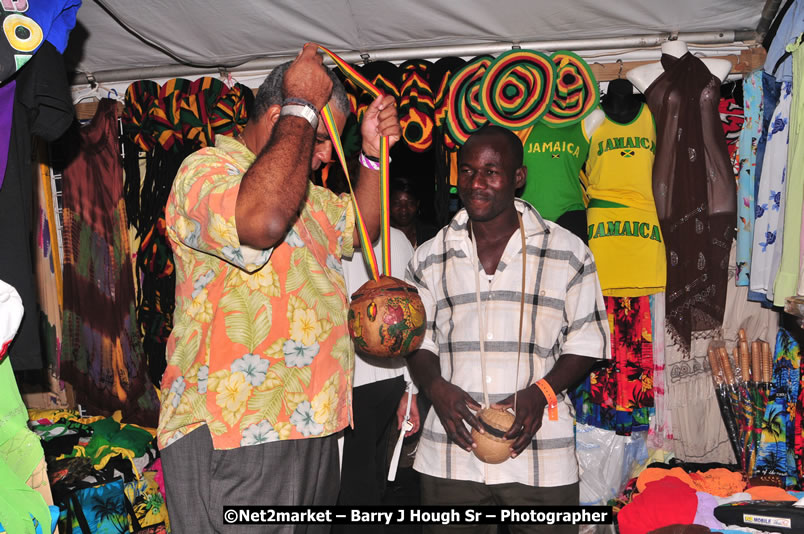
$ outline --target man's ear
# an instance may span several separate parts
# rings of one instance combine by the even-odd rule
[[[517,190],[521,189],[525,185],[527,177],[527,166],[523,166],[516,169],[515,174],[515,189]]]
[[[281,106],[279,105],[271,105],[260,120],[266,122],[263,126],[272,130],[278,121],[280,116]]]
[[[278,120],[281,109],[281,106],[277,105],[272,105],[258,118],[256,120],[255,127],[256,125],[255,131],[257,135],[256,143],[258,152],[271,140],[273,130]]]

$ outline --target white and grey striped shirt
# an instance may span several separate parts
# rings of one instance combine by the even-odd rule
[[[515,207],[522,213],[526,239],[526,288],[519,379],[515,385],[523,259],[520,232],[513,232],[491,281],[480,272],[480,294],[487,332],[485,343],[486,377],[482,376],[480,357],[480,322],[475,287],[474,265],[466,211],[462,210],[435,237],[418,248],[408,267],[406,279],[417,287],[427,312],[427,331],[422,348],[439,355],[442,376],[468,393],[482,405],[484,399],[482,382],[485,378],[490,403],[498,402],[544,377],[563,353],[602,359],[611,359],[609,328],[605,306],[592,254],[582,241],[565,229],[542,218],[530,204],[516,198]],[[578,469],[575,455],[574,420],[570,400],[561,392],[556,392],[559,400],[559,421],[550,421],[545,410],[543,423],[532,444],[516,458],[496,465],[487,465],[449,440],[434,410],[427,416],[414,465],[417,471],[437,477],[495,484],[513,482],[542,487],[567,485],[578,481]]]

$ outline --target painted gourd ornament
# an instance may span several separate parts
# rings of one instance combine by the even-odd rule
[[[514,440],[503,438],[504,434],[510,429],[516,417],[511,412],[492,408],[486,408],[477,412],[476,416],[485,430],[484,434],[472,428],[471,436],[477,446],[473,451],[474,455],[484,463],[493,464],[502,463],[510,457],[510,447]]]
[[[355,348],[358,352],[372,356],[386,358],[406,355],[418,349],[422,343],[426,327],[426,321],[424,307],[416,289],[405,282],[392,277],[380,276],[379,280],[370,280],[353,293],[348,315],[348,326]]]

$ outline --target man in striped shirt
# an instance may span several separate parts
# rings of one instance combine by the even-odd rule
[[[584,377],[599,359],[610,359],[609,330],[604,302],[592,254],[579,238],[552,222],[545,221],[531,205],[515,197],[515,192],[525,184],[527,170],[522,164],[522,144],[511,131],[488,125],[471,136],[458,153],[458,191],[465,207],[432,239],[419,247],[409,265],[406,278],[417,287],[427,311],[428,329],[422,348],[407,359],[413,379],[432,401],[434,410],[427,417],[414,466],[422,475],[422,502],[429,505],[578,505],[579,499],[572,408],[565,391]],[[475,447],[469,427],[484,431],[474,412],[486,403],[512,409],[516,392],[516,420],[505,437],[514,439],[508,461],[494,465],[483,463],[470,452]],[[557,421],[549,418],[546,397],[557,399]],[[564,532],[560,526],[551,525],[548,532]],[[457,529],[438,525],[433,531]],[[578,532],[573,525],[566,532]],[[471,532],[481,532],[474,524]]]

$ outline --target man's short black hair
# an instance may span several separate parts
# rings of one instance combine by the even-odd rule
[[[471,135],[459,150],[458,155],[458,160],[461,161],[461,153],[464,147],[473,142],[478,138],[490,136],[498,136],[502,138],[508,146],[516,168],[523,166],[523,156],[524,154],[523,145],[519,137],[510,130],[503,127],[491,124],[486,124]]]

